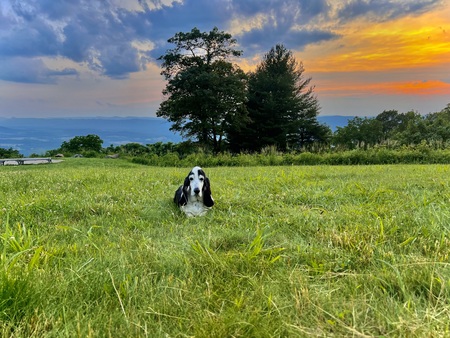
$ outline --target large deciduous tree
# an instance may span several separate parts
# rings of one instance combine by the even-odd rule
[[[384,110],[384,111],[376,116],[376,120],[380,121],[381,122],[382,134],[382,141],[385,141],[392,137],[393,133],[397,131],[402,122],[402,118],[401,114],[399,114],[397,110]]]
[[[159,58],[162,62],[162,74],[168,82],[162,93],[167,97],[161,104],[157,112],[157,116],[166,118],[172,123],[171,130],[180,132],[183,136],[196,139],[200,144],[217,152],[222,150],[228,133],[232,130],[238,130],[246,117],[246,109],[245,105],[246,97],[246,74],[228,59],[240,56],[242,52],[234,48],[236,41],[231,35],[215,28],[209,32],[202,32],[195,28],[187,33],[180,32],[168,40],[169,43],[175,44],[175,48],[169,50]]]
[[[325,142],[331,135],[331,130],[317,121],[317,116],[319,112],[319,104],[310,85],[311,78],[304,78],[304,69],[302,63],[297,62],[291,51],[287,50],[283,45],[277,45],[264,56],[262,63],[257,66],[256,71],[249,74],[248,85],[248,97],[247,108],[250,120],[245,127],[232,134],[231,141],[234,151],[240,151],[244,150],[257,151],[266,146],[275,146],[281,150],[301,148],[315,142]]]

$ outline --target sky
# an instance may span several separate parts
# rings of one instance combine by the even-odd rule
[[[232,61],[246,71],[253,71],[268,51],[277,44],[283,44],[305,68],[304,76],[310,79],[321,107],[320,115],[375,116],[385,110],[404,112],[413,110],[423,114],[440,111],[450,102],[450,0],[0,0],[0,117],[73,117],[154,116],[163,98],[162,91],[166,84],[161,72],[159,57],[172,47],[167,40],[179,32],[187,32],[195,27],[207,33],[214,28],[231,33],[243,55]]]

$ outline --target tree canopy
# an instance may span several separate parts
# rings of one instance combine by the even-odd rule
[[[5,149],[7,148],[0,148],[0,158],[19,158],[24,156],[22,155],[21,155],[19,151],[10,147],[11,148]]]
[[[450,142],[450,104],[445,108],[439,112],[422,115],[415,111],[411,111],[404,113],[400,113],[395,110],[386,110],[375,117],[355,117],[349,120],[347,125],[343,127],[338,127],[333,136],[333,145],[346,149],[365,148],[370,146],[387,144],[403,146],[416,145],[423,143],[431,143],[438,147],[446,147]]]
[[[97,135],[90,134],[85,136],[76,136],[68,141],[64,141],[61,146],[61,151],[66,151],[70,153],[75,153],[79,152],[88,151],[100,152],[102,149],[103,140]]]
[[[195,27],[191,32],[175,34],[168,42],[175,44],[175,48],[167,51],[167,53],[159,58],[162,62],[162,73],[168,82],[162,93],[167,97],[161,104],[157,112],[157,116],[166,118],[173,123],[171,129],[180,132],[183,136],[195,138],[202,144],[216,152],[221,151],[228,132],[238,128],[246,118],[246,108],[244,104],[246,99],[245,82],[246,78],[245,73],[238,67],[230,62],[229,58],[241,56],[242,51],[233,48],[236,42],[229,33],[222,32],[215,28],[210,32],[201,32]]]

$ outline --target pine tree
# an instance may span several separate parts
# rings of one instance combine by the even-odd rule
[[[255,72],[249,74],[248,85],[248,97],[247,106],[250,122],[242,129],[230,136],[230,147],[235,151],[258,151],[267,146],[276,146],[279,150],[294,149],[302,147],[317,141],[325,142],[331,134],[331,130],[317,121],[317,116],[319,112],[319,104],[313,92],[314,87],[310,87],[311,78],[304,78],[304,71],[303,64],[297,62],[292,53],[282,45],[277,45],[267,53]]]

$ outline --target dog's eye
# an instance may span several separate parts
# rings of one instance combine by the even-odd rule
[[[191,182],[192,181],[195,179],[192,177],[189,178]]]
[[[204,178],[202,177],[199,178],[200,181],[204,181]]]

